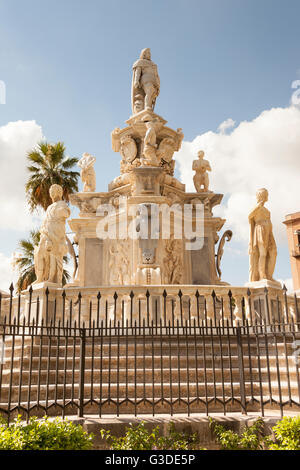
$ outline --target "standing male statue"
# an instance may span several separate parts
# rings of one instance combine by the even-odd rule
[[[51,283],[62,285],[63,269],[63,257],[67,254],[68,250],[66,236],[65,223],[71,212],[66,203],[62,201],[63,189],[60,185],[55,184],[50,187],[50,196],[53,202],[47,209],[45,217],[40,230],[40,240],[39,245],[35,248],[34,257],[35,272],[37,278],[34,284],[47,281]]]
[[[273,234],[270,213],[268,209],[263,206],[268,199],[268,191],[264,188],[258,190],[256,194],[257,204],[255,208],[251,212],[248,217],[250,226],[250,231],[249,252],[250,258],[249,281],[252,282],[259,281],[264,279],[273,280],[272,278],[275,267],[277,253],[276,244]]]
[[[156,99],[160,91],[160,81],[157,69],[157,65],[151,61],[151,52],[149,48],[141,50],[140,59],[135,62],[133,66],[132,89],[132,107],[133,115],[144,109],[150,110],[154,110]]]

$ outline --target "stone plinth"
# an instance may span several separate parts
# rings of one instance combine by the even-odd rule
[[[61,319],[63,302],[62,292],[63,292],[62,286],[54,283],[46,282],[32,285],[32,292],[28,289],[22,292],[25,303],[25,317],[35,321],[35,323],[40,324],[42,319],[50,324],[52,319],[52,323],[56,317],[57,320]]]
[[[251,288],[255,289],[264,288],[274,288],[281,289],[282,287],[281,283],[279,281],[266,279],[262,279],[262,280],[250,282],[246,283],[245,286]]]
[[[132,178],[133,182],[133,196],[145,196],[149,195],[154,196],[161,196],[161,185],[163,182],[164,177],[164,173],[162,169],[158,167],[138,167],[133,169],[133,174]]]

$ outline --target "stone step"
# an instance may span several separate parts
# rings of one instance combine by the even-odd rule
[[[153,382],[161,382],[162,379],[167,382],[171,380],[177,382],[179,377],[182,382],[187,381],[187,376],[191,382],[205,383],[205,372],[202,368],[197,370],[190,366],[188,372],[186,368],[179,371],[176,367],[170,371],[169,367],[150,369],[145,369],[138,367],[137,369],[129,368],[126,374],[126,368],[121,368],[118,370],[114,368],[110,369],[104,368],[100,371],[100,368],[90,369],[85,369],[85,380],[89,382],[93,379],[93,383],[108,383],[126,382],[133,383]],[[39,370],[14,369],[12,375],[10,370],[3,371],[2,376],[2,384],[9,384],[12,379],[12,385],[18,385],[20,380],[20,373],[22,377],[22,385],[28,385],[30,380],[32,385],[37,384],[39,380],[41,384],[45,384],[49,381],[50,384],[63,383],[66,379],[66,383],[79,382],[79,369],[65,369],[60,366],[56,372],[55,368],[48,370]],[[223,381],[229,381],[240,382],[239,369],[227,370],[206,368],[206,380],[219,383]],[[268,370],[267,368],[262,368],[259,375],[258,368],[253,368],[250,374],[249,368],[245,370],[244,375],[246,381],[258,382],[260,378],[265,384],[270,379],[277,382],[277,369],[273,367]],[[289,371],[289,379],[292,381],[297,381],[297,374],[293,371]],[[288,378],[286,371],[280,371],[280,380],[287,380]]]
[[[127,344],[123,341],[119,343],[111,343],[111,346],[106,342],[102,344],[96,343],[93,346],[89,343],[86,344],[86,355],[90,354],[99,355],[102,349],[104,355],[110,351],[112,355],[117,354],[125,355],[127,350],[130,356],[135,353],[140,354],[145,352],[145,355],[161,353],[164,355],[168,355],[170,351],[176,350],[181,356],[186,354],[187,345],[185,341],[173,341],[161,343],[157,341],[153,343],[147,340],[144,345],[142,341],[131,342]],[[31,344],[24,344],[24,348],[21,343],[14,346],[14,356],[19,357],[22,353],[25,355],[30,354],[31,349],[33,355],[47,355],[49,351],[51,355],[57,355],[62,356],[67,352],[72,355],[74,350],[78,356],[80,351],[80,345],[77,341],[74,348],[73,339],[69,339],[67,347],[64,339],[58,344],[54,344],[43,340],[42,345],[36,344],[31,348]],[[260,342],[257,350],[257,344],[251,344],[243,343],[243,347],[244,355],[253,354],[257,354],[258,348],[261,354],[276,354],[276,349],[274,343],[269,343],[266,349],[265,342]],[[204,343],[206,352],[214,351],[215,354],[228,354],[229,347],[228,343],[224,341],[221,346],[219,342],[215,341],[213,343],[209,342]],[[203,355],[204,347],[203,343],[190,341],[188,345],[189,352],[194,354],[196,350],[198,355]],[[294,352],[293,343],[278,343],[277,347],[278,355],[287,351],[288,355]],[[236,342],[230,342],[230,351],[232,355],[236,355],[238,351]],[[7,357],[11,355],[11,346],[5,342],[5,349]]]
[[[186,342],[184,337],[178,342],[176,338],[166,341],[160,342],[160,340],[146,338],[144,343],[143,338],[138,338],[135,340],[131,340],[126,343],[123,338],[118,342],[114,340],[110,342],[108,340],[104,341],[86,342],[86,351],[87,355],[92,353],[99,354],[101,350],[106,355],[110,350],[112,355],[117,353],[124,354],[128,351],[128,354],[141,353],[150,354],[159,352],[168,355],[170,351],[179,351],[179,354],[186,354],[187,346],[190,353],[203,354],[204,348],[207,352],[212,351],[216,354],[226,353],[230,350],[232,355],[237,354],[238,350],[237,343],[235,338],[228,343],[226,338],[222,340],[222,344],[218,339],[204,341],[197,339],[196,342],[193,338]],[[27,354],[32,350],[33,355],[48,354],[49,349],[52,356],[58,352],[59,356],[64,355],[66,350],[69,354],[74,352],[79,354],[80,348],[80,342],[71,338],[66,341],[64,337],[58,342],[44,337],[41,342],[35,339],[35,341],[32,345],[30,341],[24,341],[23,346],[21,341],[16,341],[14,345],[14,355]],[[263,354],[276,354],[275,344],[273,340],[269,340],[267,348],[264,340],[258,343],[254,342],[248,343],[242,341],[242,347],[245,355],[249,354],[257,354],[258,350]],[[294,340],[293,338],[285,343],[281,341],[277,343],[277,348],[278,354],[286,352],[289,354],[294,351],[293,344]],[[5,340],[5,350],[7,355],[11,355],[11,343]]]
[[[139,366],[152,369],[154,363],[155,368],[161,367],[161,356],[158,354],[154,356],[145,356],[139,355],[118,356],[114,355],[109,358],[107,355],[101,358],[97,354],[93,358],[88,355],[85,359],[85,368],[92,368],[92,361],[95,367],[102,368],[108,368],[110,363],[110,368],[125,367],[135,367],[135,363]],[[223,358],[217,355],[207,354],[204,360],[204,356],[197,356],[197,362],[195,355],[189,355],[188,362],[186,356],[180,356],[178,362],[178,354],[170,356],[163,356],[162,360],[165,365],[171,362],[173,370],[178,368],[178,363],[181,368],[186,368],[188,363],[190,367],[196,367],[196,361],[198,365],[198,369],[211,368],[214,366],[217,369],[222,367],[225,370],[230,368],[230,362],[233,369],[239,368],[239,361],[237,357],[233,357],[223,354]],[[33,357],[31,360],[30,356],[18,357],[14,357],[13,364],[15,368],[20,367],[28,369],[32,363],[32,369],[46,368],[55,369],[57,361],[56,355],[49,357]],[[261,367],[267,367],[268,363],[270,367],[276,367],[277,359],[275,356],[269,356],[261,355],[260,360],[255,356],[251,354],[250,358],[246,355],[243,360],[245,369],[259,367],[259,362]],[[290,370],[297,371],[298,367],[293,356],[286,357],[283,355],[278,356],[278,364],[280,368],[286,369],[286,362]],[[72,355],[67,357],[66,363],[68,368],[73,368],[73,362],[75,368],[79,368],[79,356],[72,357]],[[11,361],[11,357],[6,355],[5,362],[3,366],[4,371],[10,369]],[[64,368],[65,358],[59,355],[58,360],[59,368]]]
[[[208,397],[224,398],[223,396],[228,399],[232,397],[232,391],[234,397],[240,397],[240,383],[227,383],[221,384],[207,383],[206,387],[202,384],[188,383],[181,383],[179,388],[178,383],[163,383],[163,386],[159,383],[134,384],[121,382],[117,384],[111,384],[103,383],[102,387],[98,384],[93,384],[93,395],[90,382],[85,384],[84,393],[84,399],[90,399],[92,395],[96,399],[116,398],[123,399],[126,397],[139,400],[147,396],[156,398],[171,397],[177,398],[184,396],[196,397],[206,399],[206,393]],[[33,384],[30,388],[30,401],[37,401],[39,395],[40,400],[46,400],[47,396],[49,401],[53,401],[64,398],[67,400],[78,397],[79,387],[76,383],[73,387],[69,384],[51,384],[38,387]],[[19,386],[13,386],[10,390],[9,385],[3,385],[1,389],[0,402],[9,403],[9,389],[10,391],[10,402],[26,401],[28,398],[28,386],[22,386],[20,395],[19,392]],[[252,389],[254,395],[259,397],[260,393],[260,388],[257,384],[251,388],[250,383],[245,383],[245,393],[247,397],[252,397]],[[293,382],[289,385],[293,399],[299,401],[298,391],[296,383]],[[289,391],[286,381],[281,383],[282,396],[289,397]],[[273,395],[279,395],[277,383],[271,382]],[[265,386],[263,389],[263,394],[269,397],[269,389]]]
[[[208,407],[195,397],[190,397],[190,406],[187,405],[188,399],[182,396],[180,400],[172,399],[168,396],[162,400],[160,399],[154,399],[154,407],[152,403],[154,398],[150,397],[137,400],[135,405],[135,401],[131,399],[125,400],[118,400],[112,397],[111,401],[102,400],[101,413],[99,403],[85,401],[84,412],[87,415],[93,415],[100,416],[121,414],[128,415],[136,415],[138,416],[146,414],[153,415],[154,409],[156,414],[173,414],[182,413],[187,414],[189,410],[192,413],[206,413],[207,409],[211,413],[224,412],[224,405],[218,401],[214,401],[212,396],[207,398],[209,402]],[[16,402],[11,404],[11,409],[16,408],[11,413],[11,420],[19,414],[26,416],[25,410],[29,409],[32,416],[42,417],[46,414],[50,416],[57,416],[62,415],[62,410],[65,406],[65,415],[77,415],[78,411],[78,399],[71,400],[57,400],[55,404],[41,399],[38,406],[36,401],[25,401],[18,403]],[[225,408],[227,413],[241,411],[241,406],[237,401],[232,402],[229,398]],[[260,409],[258,404],[254,402],[246,407],[248,411],[257,411]],[[0,408],[4,410],[8,408],[6,403],[0,403]],[[279,409],[279,406],[273,404],[272,409]]]

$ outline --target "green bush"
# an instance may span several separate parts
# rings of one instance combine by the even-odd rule
[[[176,432],[174,423],[171,423],[169,427],[167,436],[159,436],[159,425],[150,431],[148,431],[145,426],[145,422],[142,422],[135,426],[130,423],[130,427],[126,427],[126,431],[125,436],[120,437],[112,436],[110,431],[102,429],[100,432],[102,438],[106,439],[112,450],[185,450],[198,448],[197,446],[198,438],[197,433],[189,434]]]
[[[271,436],[263,437],[263,421],[260,417],[251,427],[245,429],[242,434],[239,434],[227,429],[210,419],[211,426],[216,435],[217,439],[220,444],[222,449],[227,450],[300,450],[300,417],[285,417],[275,425],[272,429],[275,439]]]
[[[300,416],[296,417],[285,417],[280,421],[272,429],[274,433],[276,441],[275,443],[269,440],[269,450],[300,450]]]
[[[263,449],[265,444],[262,432],[264,424],[262,419],[260,417],[251,427],[246,427],[241,434],[236,433],[231,430],[228,430],[223,426],[219,424],[210,418],[210,423],[211,427],[216,435],[217,439],[221,446],[222,450],[259,450]]]
[[[176,431],[174,423],[170,423],[168,430],[168,435],[160,438],[161,445],[160,449],[171,450],[178,450],[201,449],[198,447],[199,439],[197,433],[190,434],[186,433],[181,433]]]
[[[14,423],[8,426],[7,423],[0,425],[0,450],[87,450],[92,447],[93,435],[88,435],[80,425],[76,425],[70,421],[57,418],[49,421],[48,417],[41,419],[34,417],[30,418],[28,425],[21,421],[21,416],[18,416]]]

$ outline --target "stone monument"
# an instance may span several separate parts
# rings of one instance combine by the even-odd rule
[[[178,284],[199,285],[224,285],[216,266],[216,243],[225,220],[213,215],[213,208],[222,202],[223,195],[208,191],[208,180],[207,173],[211,168],[201,152],[194,168],[196,172],[196,193],[187,193],[184,185],[174,176],[175,166],[174,153],[180,149],[183,138],[181,127],[176,130],[169,128],[165,119],[154,112],[154,108],[160,89],[160,83],[157,67],[152,61],[150,49],[145,49],[141,52],[140,59],[133,65],[132,90],[132,116],[127,120],[124,128],[117,127],[111,134],[113,151],[120,154],[120,173],[109,183],[107,192],[81,192],[70,196],[70,202],[80,209],[79,217],[68,221],[78,243],[79,260],[78,273],[73,285],[87,287],[105,286]],[[182,237],[177,237],[176,232],[187,220],[192,227],[197,227],[197,213],[201,213],[203,229],[201,233],[194,228],[193,235],[188,238],[184,232]],[[141,219],[146,220],[147,230],[141,229]],[[113,237],[107,236],[104,227],[109,227]],[[199,239],[200,243],[191,250],[189,246]],[[134,225],[136,229],[135,236],[128,236]],[[217,260],[219,265],[223,250],[223,244]],[[188,213],[184,222],[180,218],[183,213]],[[150,229],[154,222],[155,230]],[[169,220],[169,227],[165,227]]]
[[[56,185],[51,187],[52,204],[48,209],[41,230],[41,241],[35,252],[35,265],[37,280],[33,288],[35,300],[31,299],[32,291],[26,293],[28,312],[32,317],[54,319],[59,311],[62,317],[73,310],[86,321],[103,315],[109,319],[137,317],[147,312],[155,323],[164,315],[178,317],[181,310],[186,318],[205,312],[211,320],[224,305],[224,319],[234,317],[239,320],[250,315],[267,318],[269,311],[278,319],[283,303],[280,283],[273,280],[276,257],[276,248],[269,211],[264,206],[268,196],[267,190],[262,189],[257,192],[257,205],[249,216],[250,229],[250,289],[240,286],[233,286],[228,291],[228,284],[222,278],[221,262],[225,245],[232,237],[231,229],[221,232],[226,220],[214,215],[214,208],[222,203],[223,195],[213,191],[209,183],[209,173],[213,170],[201,149],[193,164],[195,192],[188,192],[175,173],[175,152],[180,150],[184,136],[181,128],[173,129],[167,126],[167,121],[154,110],[160,91],[160,81],[156,64],[151,59],[150,49],[144,49],[133,66],[131,115],[123,128],[116,127],[111,134],[112,150],[120,156],[120,171],[109,184],[106,191],[97,191],[93,156],[85,152],[79,162],[84,190],[70,195],[70,203],[79,208],[79,214],[68,222],[73,235],[73,243],[68,243],[74,264],[73,280],[62,289],[63,258],[67,251],[65,223],[71,212],[62,199],[62,188]],[[229,297],[234,299],[234,306]]]

